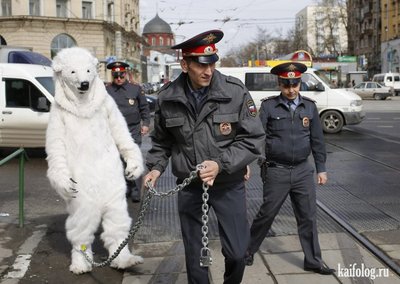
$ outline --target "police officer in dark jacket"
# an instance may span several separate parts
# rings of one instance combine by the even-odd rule
[[[239,79],[225,76],[215,70],[215,62],[219,59],[215,45],[223,36],[222,30],[210,30],[173,47],[182,50],[183,59],[181,60],[182,74],[175,80],[166,85],[160,90],[155,113],[154,130],[151,134],[152,146],[147,155],[147,166],[150,171],[144,178],[145,184],[148,180],[154,185],[156,181],[165,170],[171,157],[172,171],[180,184],[200,163],[203,167],[198,173],[198,178],[178,193],[178,208],[184,245],[188,283],[209,283],[208,268],[200,266],[200,251],[202,247],[202,206],[203,182],[210,186],[208,204],[213,208],[218,220],[223,255],[225,256],[225,266],[224,283],[241,283],[245,266],[244,259],[250,235],[247,219],[244,179],[246,172],[246,166],[256,159],[261,153],[261,149],[265,134],[256,113],[255,105],[249,93]]]
[[[307,68],[303,63],[291,62],[277,65],[270,72],[277,75],[281,94],[263,101],[260,110],[260,118],[266,133],[265,148],[266,161],[262,166],[267,168],[263,173],[263,203],[251,226],[251,240],[245,264],[251,265],[253,261],[253,255],[259,248],[271,227],[274,219],[289,194],[297,221],[300,241],[304,252],[304,270],[323,274],[332,274],[335,270],[324,267],[321,256],[316,223],[316,190],[314,180],[314,169],[306,160],[312,151],[317,173],[317,181],[321,186],[327,182],[327,175],[325,166],[326,158],[324,139],[317,108],[314,101],[299,94],[301,79],[301,75]]]
[[[116,61],[108,64],[106,68],[111,69],[113,79],[112,83],[106,86],[108,92],[116,102],[127,123],[130,132],[133,138],[138,145],[141,145],[142,139],[142,135],[146,135],[149,131],[150,119],[150,112],[148,103],[143,90],[139,85],[128,82],[127,77],[127,69],[129,66],[126,62]],[[141,194],[140,192],[141,184],[141,177],[137,181],[131,181],[127,180],[127,197],[131,197],[132,202],[139,202]]]

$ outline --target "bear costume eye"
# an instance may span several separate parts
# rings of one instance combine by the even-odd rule
[[[88,68],[87,73],[90,73],[90,70]]]
[[[75,74],[75,71],[71,71],[71,74]]]

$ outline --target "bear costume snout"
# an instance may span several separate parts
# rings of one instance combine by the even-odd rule
[[[88,81],[85,81],[81,82],[80,87],[78,87],[78,90],[83,91],[87,91],[89,88],[89,83]]]

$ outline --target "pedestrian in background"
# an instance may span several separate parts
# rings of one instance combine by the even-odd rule
[[[326,160],[326,153],[322,128],[320,122],[318,111],[314,101],[299,94],[302,73],[308,68],[302,63],[291,62],[278,65],[271,69],[271,73],[277,75],[281,94],[267,99],[262,102],[260,113],[260,118],[266,133],[265,148],[265,155],[266,161],[262,163],[263,183],[263,202],[251,226],[251,240],[245,264],[251,265],[253,261],[253,255],[259,248],[271,227],[274,219],[289,194],[297,223],[299,237],[304,254],[304,270],[311,271],[321,274],[332,274],[335,270],[325,267],[321,257],[321,252],[318,237],[316,219],[316,189],[314,179],[314,170],[311,164],[306,161],[312,151],[317,172],[317,184],[324,185],[327,181],[327,175],[325,166]]]
[[[132,137],[140,147],[142,140],[142,135],[146,135],[149,131],[150,119],[150,112],[148,103],[143,90],[139,85],[128,82],[127,77],[127,69],[129,66],[126,62],[116,61],[108,64],[106,69],[111,69],[111,72],[113,79],[112,83],[106,86],[107,92],[113,97],[125,119]],[[141,194],[141,177],[135,181],[127,180],[127,192],[126,194],[127,198],[131,198],[132,202],[140,202]]]
[[[179,185],[200,163],[203,167],[198,173],[198,177],[178,193],[178,208],[185,254],[188,283],[209,283],[208,274],[208,267],[200,266],[200,251],[202,247],[202,230],[203,182],[210,186],[208,205],[213,208],[218,220],[218,226],[225,263],[224,283],[241,283],[245,266],[244,259],[250,235],[247,217],[244,177],[247,172],[247,166],[259,156],[265,134],[259,120],[256,116],[256,107],[249,93],[240,80],[226,76],[215,70],[215,63],[219,59],[215,45],[224,36],[221,30],[212,30],[200,34],[171,48],[182,49],[181,74],[177,79],[166,84],[159,92],[155,115],[154,130],[151,134],[152,148],[148,151],[146,164],[150,172],[144,177],[144,182],[150,181],[153,186],[167,167],[170,158],[173,173],[177,178]]]

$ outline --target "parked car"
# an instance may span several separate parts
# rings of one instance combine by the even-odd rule
[[[400,73],[382,73],[380,74],[375,74],[372,79],[373,82],[376,82],[384,86],[388,87],[392,87],[394,90],[393,95],[397,96],[400,95]]]
[[[150,112],[154,112],[155,110],[155,106],[157,101],[157,97],[156,95],[152,95],[146,94],[146,98],[149,105],[150,111]]]
[[[388,97],[393,95],[394,91],[392,87],[387,87],[380,84],[376,82],[372,82],[368,81],[367,82],[363,82],[358,84],[352,88],[348,89],[360,96],[360,97],[364,99],[368,98],[378,100],[384,100]]]

